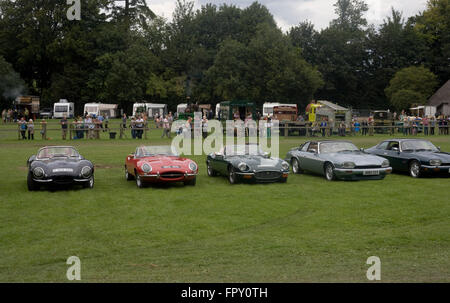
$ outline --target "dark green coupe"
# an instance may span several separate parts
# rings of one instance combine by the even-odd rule
[[[290,167],[288,163],[282,159],[269,157],[269,155],[261,150],[260,146],[256,144],[248,144],[244,145],[231,145],[223,147],[219,152],[208,154],[206,162],[208,175],[212,177],[218,174],[228,177],[229,183],[234,184],[240,181],[244,181],[261,183],[276,182],[286,182],[288,177]]]
[[[425,175],[438,175],[446,177],[450,177],[450,153],[444,152],[427,140],[421,139],[389,139],[382,142],[375,146],[365,150],[368,153],[380,156],[388,159],[392,166],[394,172],[409,172],[410,176],[416,178]]]

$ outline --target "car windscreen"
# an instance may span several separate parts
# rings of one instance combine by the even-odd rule
[[[226,146],[224,151],[226,155],[230,156],[239,155],[264,155],[264,153],[260,147],[259,145],[251,144],[247,145],[238,145]]]
[[[144,156],[142,157],[149,156],[159,155],[174,156],[178,156],[179,154],[176,149],[171,146],[145,146],[140,148],[140,151],[139,156]]]
[[[354,151],[358,151],[358,148],[353,144],[349,142],[322,142],[320,145],[320,153],[333,153],[349,151],[351,152]]]
[[[438,151],[438,150],[431,142],[424,140],[407,140],[409,141],[405,141],[401,142],[402,151]]]
[[[59,157],[78,157],[79,155],[77,151],[74,148],[70,147],[48,147],[41,149],[38,153],[37,158],[40,159],[50,158]]]

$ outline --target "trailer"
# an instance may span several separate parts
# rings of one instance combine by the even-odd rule
[[[60,99],[58,103],[54,103],[53,110],[53,118],[63,118],[64,116],[68,118],[73,118],[74,116],[74,103],[72,102],[68,102],[68,100],[66,99]]]
[[[168,109],[167,104],[147,103],[134,103],[133,106],[133,116],[135,116],[138,114],[142,113],[146,113],[149,118],[153,118],[157,115],[161,116],[165,116],[168,112]]]
[[[422,117],[420,118],[435,116],[437,111],[437,107],[436,106],[432,106],[426,105],[428,106],[418,106],[410,108],[411,114],[417,117]]]
[[[118,105],[116,104],[91,103],[86,103],[84,106],[84,113],[92,116],[96,117],[100,115],[104,116],[108,116],[110,118],[116,118],[118,115]]]

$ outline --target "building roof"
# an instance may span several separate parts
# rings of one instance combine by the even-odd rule
[[[340,111],[347,111],[348,109],[344,107],[343,107],[331,102],[323,100],[318,100],[317,102],[321,104],[329,107],[333,109],[333,110]]]
[[[448,80],[443,86],[436,91],[434,95],[429,98],[429,104],[431,105],[438,106],[445,102],[446,103],[450,103],[450,80]]]

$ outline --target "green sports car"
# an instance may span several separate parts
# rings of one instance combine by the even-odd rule
[[[290,168],[289,164],[282,159],[269,157],[269,154],[263,152],[259,145],[255,144],[248,144],[244,145],[230,145],[223,147],[219,152],[208,154],[206,162],[208,175],[212,177],[218,174],[227,176],[230,183],[234,184],[240,181],[244,181],[256,183],[281,182],[283,183],[287,181]]]

